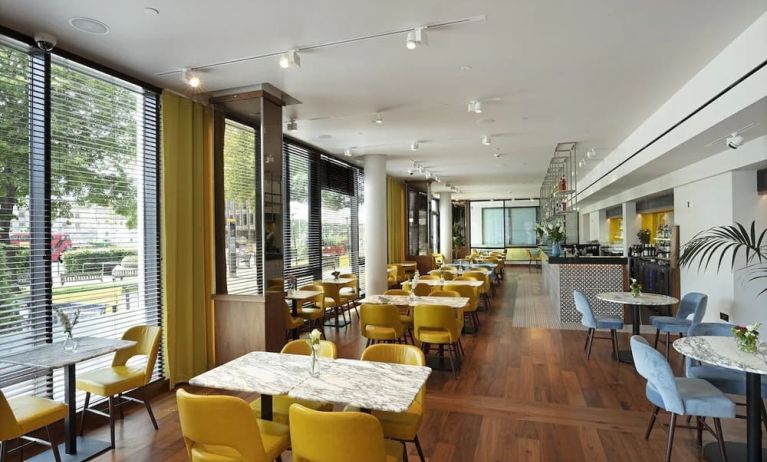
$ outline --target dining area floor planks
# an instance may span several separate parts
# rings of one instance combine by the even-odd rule
[[[434,371],[428,380],[424,419],[418,434],[428,462],[585,461],[655,462],[663,460],[666,444],[668,415],[661,414],[649,441],[643,437],[652,408],[645,398],[645,382],[630,365],[612,361],[609,342],[595,342],[591,358],[588,362],[583,351],[586,330],[561,330],[512,327],[513,310],[517,307],[537,308],[549,303],[543,290],[541,274],[522,267],[507,267],[505,276],[493,299],[490,311],[480,313],[482,324],[479,333],[462,336],[466,357],[456,381],[450,372]],[[147,424],[145,411],[137,406],[127,406],[124,421],[117,421],[117,449],[93,459],[100,462],[185,461],[187,456],[180,430],[174,393],[168,392],[153,399],[160,430],[156,432]],[[336,342],[339,358],[358,358],[366,345],[354,313],[352,324],[345,328],[326,330],[329,340]],[[673,460],[679,462],[703,460],[695,441],[695,430],[678,428],[676,433]],[[725,440],[745,441],[745,420],[731,419],[723,422]],[[93,418],[86,431],[96,437],[106,438],[109,428]],[[677,375],[682,373],[683,358],[672,349],[670,361]],[[416,448],[407,444],[409,460],[418,461]],[[217,390],[186,387],[197,393],[223,393]],[[620,334],[621,347],[626,346],[629,339],[627,334]],[[290,452],[282,455],[283,462],[291,461]],[[704,445],[714,439],[704,434]],[[257,396],[238,395],[249,401]]]

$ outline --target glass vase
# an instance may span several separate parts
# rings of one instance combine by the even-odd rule
[[[632,288],[631,291],[631,296],[635,298],[637,298],[641,296],[641,289],[637,288]]]
[[[78,344],[77,340],[74,339],[71,332],[67,332],[66,337],[63,343],[63,350],[71,352],[76,351]]]
[[[317,347],[313,345],[311,346],[310,361],[310,373],[312,377],[319,377],[320,373],[319,361],[318,360]]]
[[[560,243],[556,242],[554,242],[551,248],[551,256],[555,257],[559,257],[561,253],[561,247]]]
[[[753,353],[757,351],[759,343],[758,337],[738,337],[737,342],[738,348],[742,351],[748,353]]]

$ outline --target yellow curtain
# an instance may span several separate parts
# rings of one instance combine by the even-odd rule
[[[213,127],[211,110],[198,103],[165,91],[162,96],[162,238],[163,265],[165,369],[171,388],[208,369],[213,361],[211,297],[214,279],[212,187]]]
[[[387,177],[387,215],[388,257],[389,263],[396,263],[405,261],[406,231],[406,213],[405,188],[402,182],[391,177]]]

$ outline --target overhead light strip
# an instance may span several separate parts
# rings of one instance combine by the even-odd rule
[[[348,44],[396,35],[408,33],[417,28],[426,29],[435,29],[483,21],[487,20],[485,15],[475,16],[445,21],[400,29],[368,35],[305,46],[292,48],[295,51],[306,51]],[[252,56],[211,63],[192,67],[192,70],[201,70],[266,58],[275,57],[281,55],[291,50],[280,50],[282,51],[273,52]],[[177,69],[154,74],[158,76],[163,76],[181,73],[183,69]]]

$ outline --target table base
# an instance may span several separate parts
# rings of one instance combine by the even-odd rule
[[[633,355],[631,351],[629,350],[619,350],[618,353],[618,358],[617,358],[619,362],[629,364],[634,364]],[[615,354],[613,353],[611,358],[615,359]]]
[[[725,442],[725,449],[728,462],[734,462],[747,461],[747,447],[745,443],[729,442]],[[716,461],[717,462],[721,461],[718,444],[714,442],[704,445],[703,452],[705,460],[712,462]],[[762,454],[761,461],[767,462],[767,450],[762,450]]]
[[[77,454],[66,454],[64,442],[59,445],[59,450],[62,462],[80,462],[89,460],[105,452],[109,451],[111,447],[109,442],[91,438],[77,437]],[[50,449],[29,459],[28,462],[47,462],[55,460],[52,452]]]

